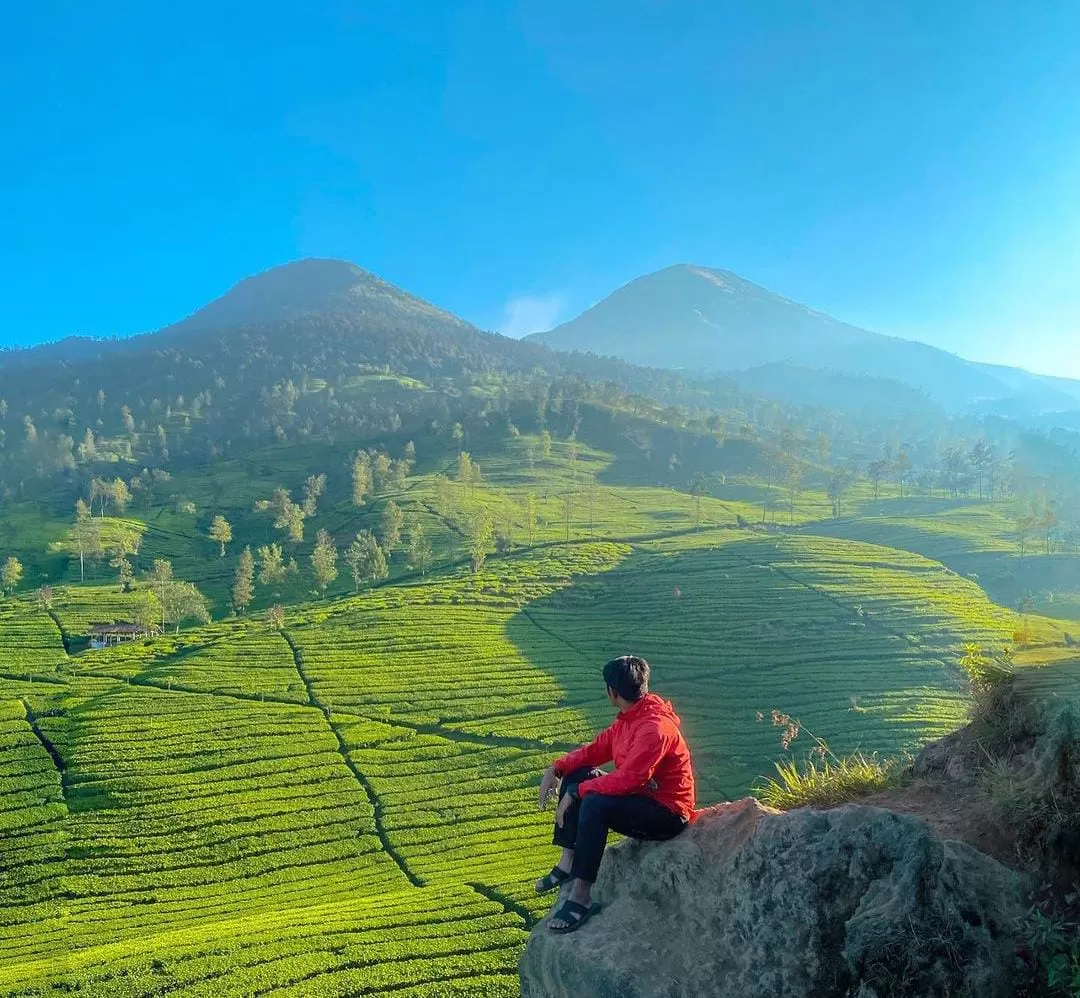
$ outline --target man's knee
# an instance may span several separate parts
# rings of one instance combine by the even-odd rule
[[[580,819],[581,823],[596,822],[607,823],[610,799],[601,794],[591,794],[581,799],[580,812]]]

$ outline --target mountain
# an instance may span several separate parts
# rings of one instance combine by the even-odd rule
[[[371,319],[393,317],[398,321],[410,319],[440,323],[459,330],[474,329],[470,324],[454,315],[410,294],[354,264],[342,260],[308,258],[282,265],[242,280],[231,289],[187,318],[164,329],[161,333],[172,337],[208,330],[279,323],[314,315],[337,315]]]
[[[1050,411],[1080,407],[1080,383],[1073,382],[1075,394],[1062,385],[1021,372],[972,363],[938,348],[861,329],[765,289],[728,271],[681,264],[635,279],[571,321],[529,338],[557,349],[585,351],[620,357],[633,363],[698,372],[743,370],[779,363],[817,370],[901,381],[955,412],[988,400],[1010,399],[1023,392],[1025,410]]]
[[[53,472],[71,476],[94,461],[171,468],[287,442],[373,439],[398,432],[415,436],[471,421],[482,427],[529,425],[551,394],[558,398],[571,433],[585,399],[619,401],[627,395],[653,400],[654,412],[673,405],[690,410],[739,411],[742,389],[722,377],[691,381],[676,373],[635,367],[616,359],[566,353],[484,331],[350,263],[334,260],[301,260],[248,278],[188,317],[158,331],[124,339],[92,340],[75,338],[0,355],[0,497],[7,482],[21,487],[28,473],[41,480]]]

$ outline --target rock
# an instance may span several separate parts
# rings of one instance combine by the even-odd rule
[[[523,998],[933,998],[946,995],[997,998],[1011,995],[1016,947],[1014,928],[1023,903],[1020,877],[963,843],[939,840],[921,819],[857,804],[826,811],[803,809],[781,814],[748,799],[708,809],[683,835],[668,843],[619,842],[606,852],[594,895],[605,907],[578,931],[564,936],[550,932],[545,919],[533,931],[519,965]]]

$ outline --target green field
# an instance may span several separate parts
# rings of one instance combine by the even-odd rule
[[[432,569],[421,575],[395,553],[388,578],[355,594],[343,577],[320,599],[300,586],[283,594],[285,625],[276,630],[262,614],[223,616],[238,543],[264,543],[269,527],[249,510],[284,467],[225,461],[213,479],[178,483],[200,511],[193,517],[165,505],[127,515],[146,526],[140,558],[168,557],[214,599],[216,622],[97,651],[82,650],[90,622],[129,617],[138,593],[124,593],[101,572],[80,585],[67,566],[47,611],[26,591],[0,604],[0,955],[0,995],[187,996],[293,995],[508,996],[517,994],[516,960],[530,928],[545,909],[531,882],[551,866],[550,813],[537,812],[538,775],[551,759],[611,720],[598,669],[611,656],[634,651],[653,663],[654,689],[675,702],[694,753],[701,805],[744,795],[782,754],[777,731],[756,717],[774,708],[794,715],[836,751],[903,755],[963,723],[969,698],[960,661],[967,643],[998,651],[1025,635],[1019,654],[1033,683],[1049,691],[1077,689],[1072,623],[993,601],[956,558],[1013,558],[1004,513],[981,503],[823,520],[814,493],[803,498],[787,530],[761,526],[760,492],[731,483],[702,498],[659,486],[612,484],[610,456],[582,447],[570,460],[563,445],[530,468],[513,446],[485,457],[483,482],[457,488],[460,507],[440,509],[438,467],[412,477],[392,496],[436,541]],[[470,572],[461,509],[481,508],[510,527],[513,543]],[[360,511],[331,489],[312,524],[342,538],[375,521],[384,498]],[[202,535],[214,495],[230,497],[238,538],[225,560]],[[38,536],[44,548],[60,533],[45,519]],[[538,517],[531,533],[523,514],[531,492]],[[791,746],[798,757],[811,745],[804,736]]]

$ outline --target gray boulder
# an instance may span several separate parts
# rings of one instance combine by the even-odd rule
[[[708,809],[683,835],[668,843],[619,842],[607,851],[593,895],[605,907],[573,934],[552,934],[545,918],[533,931],[519,965],[523,998],[916,998],[1005,998],[1013,993],[1017,921],[1022,911],[1023,887],[1018,875],[963,843],[940,840],[921,819],[874,807],[851,805],[824,811],[805,809],[779,814],[748,799]]]

